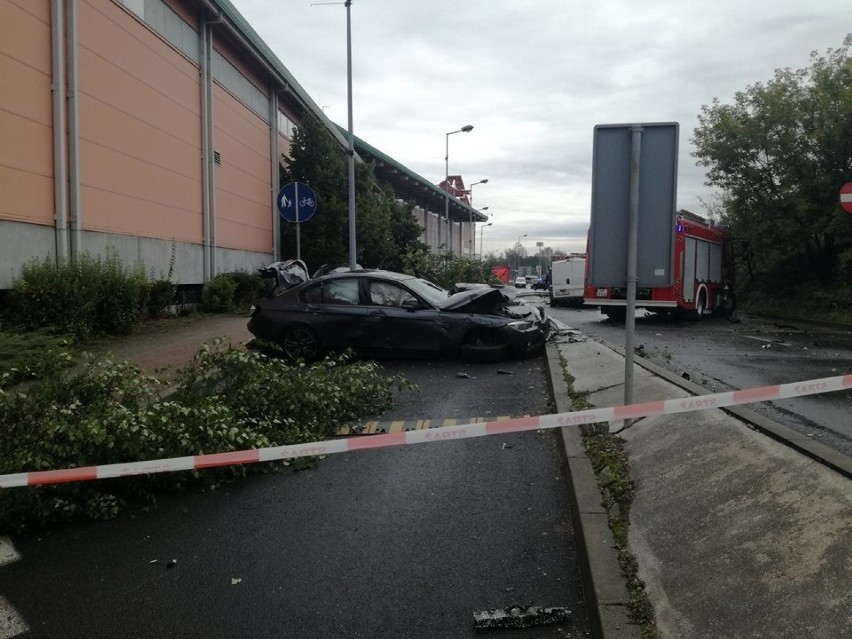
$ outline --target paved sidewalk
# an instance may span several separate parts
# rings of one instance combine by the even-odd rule
[[[630,515],[629,543],[655,609],[661,638],[852,638],[852,480],[754,429],[718,408],[698,412],[640,419],[619,435],[625,439],[636,492]],[[600,342],[562,339],[555,346],[578,391],[587,391],[594,407],[623,405],[624,357]],[[614,591],[610,582],[600,578],[590,584],[600,608],[605,637],[626,636],[620,608],[625,601],[624,589]],[[636,365],[634,372],[634,399],[635,403],[689,396],[681,387]],[[602,509],[595,510],[593,488],[575,482],[575,492],[591,491],[585,517],[602,516]],[[593,562],[605,554],[593,546],[587,553]],[[611,576],[611,572],[592,565],[592,573]],[[590,543],[601,543],[597,536]]]
[[[108,344],[94,346],[86,350],[99,354],[108,354],[119,360],[127,360],[151,372],[156,372],[163,380],[171,380],[178,369],[186,366],[205,341],[221,336],[228,343],[236,345],[245,344],[253,338],[247,327],[248,315],[203,315],[185,318],[173,318],[145,323],[141,330],[130,335],[110,339]]]

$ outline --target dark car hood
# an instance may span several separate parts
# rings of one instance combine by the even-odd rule
[[[504,302],[504,297],[498,290],[488,287],[478,287],[467,290],[463,290],[450,296],[440,306],[441,310],[447,311],[472,313],[498,314]]]
[[[544,316],[540,309],[524,304],[514,304],[508,303],[505,293],[498,289],[487,287],[478,287],[460,292],[449,297],[440,307],[443,311],[492,315],[517,319],[523,319],[535,322],[543,322]]]

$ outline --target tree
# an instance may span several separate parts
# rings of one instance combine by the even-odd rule
[[[753,84],[735,95],[733,105],[721,104],[716,98],[710,106],[703,106],[693,138],[699,165],[708,167],[706,185],[721,188],[722,222],[731,226],[733,234],[750,258],[754,286],[774,294],[815,280],[826,286],[836,282],[843,253],[852,249],[852,217],[841,212],[838,202],[839,187],[852,178],[852,60],[849,55],[852,36],[847,36],[843,47],[829,51],[822,57],[813,52],[810,66],[801,70],[778,69],[770,82]]]
[[[310,185],[317,195],[317,211],[308,222],[300,224],[300,256],[312,270],[325,263],[349,264],[349,234],[348,169],[345,152],[321,123],[315,118],[307,117],[294,135],[289,158],[285,159],[286,168],[282,172],[282,183],[297,181]],[[401,268],[403,254],[413,245],[419,245],[420,228],[409,212],[411,208],[398,201],[389,188],[380,186],[376,180],[373,164],[356,164],[356,260],[361,266],[397,270]],[[287,256],[296,257],[296,224],[282,223],[282,253]]]

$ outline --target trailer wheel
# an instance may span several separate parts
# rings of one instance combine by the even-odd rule
[[[706,289],[702,288],[699,293],[698,297],[696,301],[696,306],[695,313],[696,319],[701,319],[706,311],[707,307],[707,302]]]
[[[736,297],[732,290],[721,297],[720,305],[714,310],[714,313],[722,317],[731,317],[736,309],[737,305]]]
[[[611,308],[602,309],[603,313],[612,321],[621,323],[625,322],[626,318],[626,309],[621,307],[613,307]]]

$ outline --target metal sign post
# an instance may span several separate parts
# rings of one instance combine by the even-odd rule
[[[276,199],[278,211],[282,218],[296,224],[296,258],[301,260],[300,237],[300,223],[308,221],[314,215],[317,205],[317,199],[313,190],[307,184],[296,182],[291,182],[282,187]]]
[[[633,377],[635,321],[636,297],[638,262],[639,196],[641,153],[642,127],[638,125],[631,127],[631,150],[628,221],[627,262],[627,274],[626,278],[627,290],[625,325],[625,381],[624,404],[629,405],[633,403]]]

